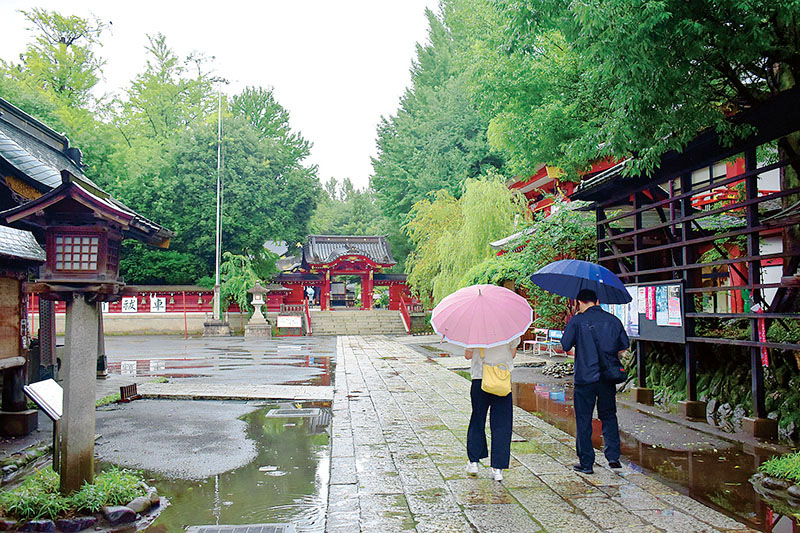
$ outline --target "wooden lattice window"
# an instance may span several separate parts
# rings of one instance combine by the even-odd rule
[[[56,258],[55,267],[56,271],[96,271],[98,268],[98,260],[99,240],[98,236],[72,235],[64,234],[56,236],[55,247]]]

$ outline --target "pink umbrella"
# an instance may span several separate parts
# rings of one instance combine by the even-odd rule
[[[431,318],[431,323],[435,332],[451,343],[466,347],[492,347],[508,343],[526,332],[532,322],[533,312],[526,299],[503,287],[492,285],[473,285],[459,290],[446,297],[434,308]]]

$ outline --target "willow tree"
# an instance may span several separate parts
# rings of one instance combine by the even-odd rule
[[[535,326],[561,329],[571,313],[568,300],[542,290],[531,282],[530,275],[549,263],[561,259],[578,259],[596,261],[597,246],[593,212],[578,211],[579,203],[573,202],[555,201],[549,214],[541,212],[523,228],[518,238],[507,245],[508,253],[499,256],[494,255],[474,266],[464,274],[460,284],[467,285],[482,283],[499,284],[510,281],[519,289],[523,289],[536,312]]]
[[[493,253],[489,243],[512,233],[527,211],[524,198],[507,189],[503,178],[497,174],[484,177],[466,180],[461,198],[457,199],[447,191],[441,190],[415,204],[412,208],[405,229],[414,248],[407,261],[406,267],[409,285],[421,296],[436,302],[463,286],[462,280],[468,269],[490,257]]]

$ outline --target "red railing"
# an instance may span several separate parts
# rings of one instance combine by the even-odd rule
[[[409,310],[409,306],[404,297],[400,294],[400,305],[399,307],[406,331],[410,334],[411,332],[411,318]]]

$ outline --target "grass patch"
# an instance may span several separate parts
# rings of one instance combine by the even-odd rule
[[[96,407],[101,407],[113,403],[119,402],[121,398],[120,393],[113,393],[102,398],[96,401]]]
[[[455,371],[458,375],[466,379],[471,381],[471,373],[468,371],[462,370],[459,370]]]
[[[538,443],[534,441],[524,441],[522,442],[512,442],[511,447],[512,451],[517,453],[524,454],[531,454],[544,453],[542,449]]]
[[[166,383],[170,380],[168,378],[163,376],[160,376],[156,378],[147,382],[151,383]]]
[[[94,484],[85,483],[79,491],[67,496],[59,493],[59,475],[50,469],[41,470],[29,477],[19,486],[12,490],[0,493],[0,509],[3,515],[23,520],[46,518],[53,519],[81,512],[96,513],[102,506],[113,505],[124,505],[139,496],[143,496],[145,492],[142,486],[144,479],[138,472],[113,467],[96,476]]]
[[[760,471],[772,477],[783,479],[795,482],[800,482],[800,451],[780,456],[774,457],[764,462],[759,468]]]

